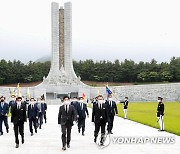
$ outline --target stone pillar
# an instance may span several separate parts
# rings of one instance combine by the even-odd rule
[[[73,68],[72,57],[72,6],[71,2],[68,2],[64,4],[64,67],[67,74],[69,76],[73,78],[77,78],[76,74],[75,73]]]
[[[49,69],[53,72],[55,72],[59,70],[59,4],[54,2],[52,2],[51,7],[51,20],[52,26],[51,24],[52,28],[52,50],[51,65],[51,69]]]

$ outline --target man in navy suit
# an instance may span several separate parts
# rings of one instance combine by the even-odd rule
[[[79,98],[79,102],[77,106],[77,110],[78,124],[78,131],[80,134],[80,130],[82,127],[82,135],[84,136],[85,127],[85,123],[86,115],[86,113],[89,118],[89,114],[88,111],[87,106],[84,101],[84,99],[85,98],[81,97]]]
[[[107,128],[108,134],[113,134],[112,131],[114,119],[115,114],[118,114],[117,106],[115,102],[115,101],[112,100],[112,96],[110,93],[108,96],[108,100],[106,100],[105,104],[107,105],[109,120],[108,119],[108,124]]]
[[[38,98],[37,102],[38,112],[38,121],[39,129],[42,129],[43,120],[44,112],[44,104],[41,99],[42,98]]]
[[[9,103],[9,108],[13,108],[11,107],[14,106],[16,101],[16,96],[15,95],[11,95],[11,101]]]
[[[28,110],[27,114],[29,121],[29,127],[31,134],[32,137],[33,135],[33,129],[32,124],[34,126],[35,132],[36,134],[37,132],[37,122],[36,124],[38,117],[38,108],[36,103],[35,105],[35,101],[34,98],[31,98],[30,100],[30,104],[28,106]]]
[[[77,97],[74,97],[72,101],[71,102],[71,106],[72,104],[77,112],[77,107],[79,103],[77,99]]]
[[[6,128],[7,134],[9,132],[8,119],[7,115],[8,117],[9,106],[5,101],[5,97],[3,96],[1,96],[0,101],[0,135],[4,135],[3,134],[2,126],[3,120]]]

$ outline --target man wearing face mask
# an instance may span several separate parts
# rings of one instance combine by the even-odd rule
[[[96,143],[98,134],[101,127],[101,139],[100,143],[103,147],[104,140],[105,130],[106,124],[108,120],[109,116],[108,118],[108,112],[106,104],[105,105],[103,97],[104,96],[100,95],[98,97],[98,103],[93,106],[92,117],[92,122],[96,123],[95,124],[94,138],[94,142]]]
[[[31,98],[30,100],[30,104],[28,106],[28,112],[27,113],[29,121],[29,127],[31,134],[32,137],[33,135],[33,129],[32,124],[34,126],[35,132],[36,134],[37,132],[37,122],[36,124],[38,117],[38,108],[36,103],[35,102],[34,98]]]
[[[11,112],[12,110],[12,114],[11,121],[14,125],[14,130],[15,138],[16,148],[19,148],[19,143],[18,134],[20,133],[22,140],[21,139],[23,145],[24,143],[24,121],[25,123],[27,119],[26,116],[26,107],[24,103],[22,103],[22,97],[18,97],[16,100],[16,104],[13,106]]]
[[[10,100],[9,105],[10,109],[13,105],[17,104],[15,103],[16,101],[16,96],[14,95],[11,96],[11,102]]]
[[[77,112],[77,107],[79,103],[76,97],[74,97],[71,103],[71,106],[72,104]]]
[[[82,135],[84,136],[85,127],[85,123],[86,115],[86,113],[89,118],[89,115],[86,103],[84,103],[84,98],[83,97],[79,97],[79,102],[77,107],[78,121],[78,131],[80,134],[80,130],[82,127]]]
[[[8,117],[9,106],[8,105],[5,101],[5,97],[1,96],[0,99],[0,136],[3,135],[2,124],[4,122],[6,128],[7,134],[9,132]]]
[[[128,105],[129,101],[128,103],[128,97],[125,97],[124,101],[120,102],[121,103],[125,104],[124,105],[123,109],[124,113],[124,119],[127,119],[127,113]]]
[[[69,97],[67,96],[66,95],[63,99],[63,104],[64,105],[60,106],[59,110],[58,119],[58,123],[61,127],[62,135],[62,150],[66,150],[66,144],[68,149],[69,147],[70,149],[71,134],[71,130],[73,125],[73,121],[77,120],[76,119],[76,115],[77,117],[76,111],[74,107],[75,106],[70,105]]]
[[[164,99],[162,97],[158,97],[158,103],[157,112],[157,116],[160,127],[161,128],[157,131],[164,131],[164,123],[163,119],[164,115],[164,105],[162,100]]]
[[[117,106],[115,102],[115,101],[112,100],[112,95],[110,94],[109,93],[108,98],[105,103],[107,106],[109,119],[108,123],[107,130],[109,134],[113,134],[112,131],[114,119],[115,114],[118,114]]]
[[[38,98],[37,100],[38,112],[38,121],[39,129],[42,129],[43,120],[44,112],[44,104],[41,99],[42,98]]]

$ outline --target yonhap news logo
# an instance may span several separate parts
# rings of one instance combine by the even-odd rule
[[[107,133],[103,134],[100,133],[98,136],[96,144],[101,148],[104,148],[110,145],[111,144],[174,144],[175,142],[175,137],[158,137],[160,136],[156,137],[131,137],[125,136],[127,137],[121,136],[117,136],[119,137],[114,136],[111,136],[111,135]]]
[[[160,136],[156,137],[125,137],[119,136],[121,137],[111,137],[111,140],[113,144],[148,144],[146,143],[155,144],[174,144],[175,142],[175,138],[173,137],[158,137]]]

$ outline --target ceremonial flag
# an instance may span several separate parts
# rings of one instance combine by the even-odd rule
[[[84,93],[83,92],[82,96],[84,99],[86,97]]]
[[[17,97],[22,97],[20,89],[20,86],[19,82],[17,86],[18,94],[17,92]]]
[[[27,89],[27,97],[29,101],[31,97],[29,87]]]
[[[107,82],[106,88],[106,92],[108,95],[112,94],[112,91],[109,89],[108,84]]]

